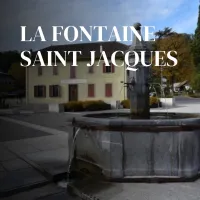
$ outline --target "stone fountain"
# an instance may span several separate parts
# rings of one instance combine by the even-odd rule
[[[148,83],[149,75],[149,67],[143,67],[140,62],[136,67],[138,70],[129,72],[128,80],[129,94],[131,105],[130,113],[125,112],[117,112],[95,113],[73,118],[74,135],[72,140],[69,142],[74,163],[77,163],[69,169],[73,172],[74,168],[89,173],[93,170],[99,171],[105,178],[113,180],[119,179],[123,181],[127,179],[136,180],[156,179],[175,180],[189,179],[197,176],[200,171],[200,116],[194,114],[164,113],[155,113],[150,116],[149,101],[149,87]],[[132,45],[129,50],[138,51],[148,51],[144,44],[135,37]],[[137,23],[135,27],[141,35],[140,28],[141,24]],[[130,61],[133,62],[133,55],[130,54]],[[147,61],[150,54],[147,53]]]

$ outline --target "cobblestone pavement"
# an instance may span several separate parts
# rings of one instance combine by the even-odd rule
[[[160,184],[152,183],[147,184],[143,183],[104,183],[98,184],[93,182],[93,183],[82,186],[82,191],[85,193],[89,194],[90,197],[94,199],[105,200],[199,200],[200,198],[200,180],[196,180],[198,181],[187,183],[164,183]]]

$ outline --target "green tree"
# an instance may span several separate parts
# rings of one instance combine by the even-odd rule
[[[172,28],[166,27],[165,26],[164,30],[159,30],[159,31],[155,33],[155,37],[156,35],[157,39],[161,39],[166,37],[171,36],[175,34],[176,34],[173,30],[172,32]]]
[[[196,28],[192,44],[192,50],[194,62],[195,66],[198,72],[199,70],[200,72],[200,4],[199,7],[199,12],[197,24],[197,28]]]
[[[8,72],[8,74],[12,76],[16,81],[19,87],[21,88],[25,88],[25,67],[23,67],[19,64],[21,63],[13,63],[10,68]]]
[[[200,92],[200,74],[196,74],[198,75],[195,75],[193,79],[191,84],[193,89],[197,92]]]
[[[8,51],[6,52],[0,52],[0,71],[7,73],[8,72],[10,67],[11,67],[12,63],[16,62],[20,62],[21,58],[20,54],[18,53],[20,52],[14,51]]]

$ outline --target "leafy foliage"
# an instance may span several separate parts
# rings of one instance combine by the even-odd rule
[[[105,102],[100,100],[95,100],[97,101],[73,101],[65,103],[64,106],[65,111],[70,111],[74,112],[81,111],[92,111],[107,110],[111,109],[111,105],[106,103]]]
[[[17,83],[20,87],[21,88],[25,88],[25,67],[20,66],[20,63],[13,63],[10,68],[8,72],[8,74],[12,76],[16,81]]]
[[[156,39],[160,39],[174,35],[175,33],[176,32],[172,31],[172,28],[166,27],[165,26],[164,30],[159,30],[159,31],[155,33],[155,36],[158,38]]]
[[[152,96],[149,98],[149,103],[150,107],[158,107],[159,104],[160,106],[160,102],[159,98]],[[130,107],[130,100],[128,99],[121,101],[121,106],[122,104],[123,108],[125,108],[129,109]]]
[[[177,52],[177,55],[173,54],[170,54],[178,60],[178,61],[177,65],[173,67],[162,67],[163,71],[162,72],[163,76],[167,78],[168,82],[172,84],[176,81],[177,82],[186,80],[190,81],[192,77],[194,70],[193,58],[192,55],[190,45],[190,40],[183,34],[171,34],[173,35],[157,40],[156,41],[156,45],[157,51],[163,51],[167,52],[172,51],[172,50]],[[152,69],[154,75],[158,77],[160,77],[161,73],[161,67],[159,66],[155,66],[155,57],[154,59]],[[173,65],[172,61],[167,58],[167,54],[162,54],[164,62]]]
[[[20,62],[21,58],[21,57],[19,53],[20,52],[14,51],[8,51],[6,52],[0,52],[0,71],[7,73],[9,70],[12,64],[16,62]]]
[[[197,27],[195,31],[195,32],[192,44],[192,50],[194,61],[195,66],[198,71],[200,71],[200,4],[199,7],[199,14],[198,18]]]
[[[198,75],[195,75],[191,83],[192,84],[192,88],[197,92],[200,92],[200,74],[196,74]]]

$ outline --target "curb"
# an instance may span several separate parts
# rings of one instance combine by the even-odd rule
[[[0,109],[0,116],[13,115],[24,115],[28,114],[43,113],[50,113],[46,111],[38,111],[40,112],[32,111],[23,110],[19,111],[13,111],[7,110],[9,111],[3,111],[3,113]]]

